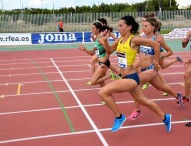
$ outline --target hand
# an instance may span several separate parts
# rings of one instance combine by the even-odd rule
[[[85,47],[81,44],[78,48],[79,49],[82,51],[85,51]]]
[[[104,38],[103,36],[104,40],[106,40],[107,41],[110,35],[110,30],[107,30],[107,29],[103,32],[104,36],[103,34]]]
[[[154,70],[158,72],[160,68],[159,63],[155,62],[154,63]]]

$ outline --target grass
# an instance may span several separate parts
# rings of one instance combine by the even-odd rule
[[[160,34],[167,34],[173,30],[162,30],[161,29]]]

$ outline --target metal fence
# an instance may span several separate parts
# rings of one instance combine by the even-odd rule
[[[111,12],[113,13],[85,13],[57,14],[18,14],[20,15],[13,14],[15,15],[1,14],[0,17],[0,32],[5,33],[15,33],[20,32],[18,33],[27,32],[56,32],[57,28],[58,20],[62,19],[64,23],[64,31],[67,32],[88,31],[92,30],[91,29],[91,24],[97,20],[98,18],[103,17],[107,19],[109,25],[113,27],[115,31],[116,29],[117,31],[117,21],[122,17],[126,15],[130,15],[134,17],[139,23],[140,21],[142,16],[143,16],[150,13],[151,12],[115,12],[117,13]],[[162,29],[166,29],[171,30],[175,28],[190,28],[191,26],[191,10],[179,10],[175,11],[164,11],[160,12],[158,11],[154,12],[157,18],[161,20],[162,24],[163,24]]]

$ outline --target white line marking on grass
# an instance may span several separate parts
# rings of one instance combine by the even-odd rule
[[[85,115],[88,120],[93,128],[100,139],[104,146],[108,146],[108,144],[101,133],[100,132],[95,124],[89,115],[88,112],[87,112],[82,104],[75,93],[74,92],[73,90],[67,81],[58,67],[52,58],[50,58],[52,62],[56,68],[63,80],[66,84],[74,97],[76,101]]]

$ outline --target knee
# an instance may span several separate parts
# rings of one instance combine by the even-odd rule
[[[103,88],[99,90],[99,95],[103,100],[104,98],[105,96],[106,98],[106,94],[104,90],[103,89]]]

